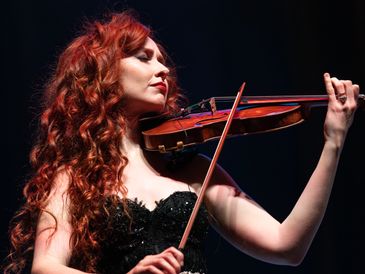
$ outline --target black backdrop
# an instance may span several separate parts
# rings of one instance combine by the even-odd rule
[[[2,1],[1,27],[2,66],[1,81],[2,100],[1,109],[2,166],[0,218],[0,258],[5,256],[8,245],[6,232],[9,220],[21,202],[21,187],[29,173],[28,156],[36,123],[39,94],[59,53],[76,34],[85,18],[98,18],[108,10],[120,11],[126,8],[134,8],[140,14],[142,21],[153,28],[178,66],[179,81],[192,103],[209,96],[234,95],[243,81],[247,82],[245,95],[306,94],[325,94],[322,75],[326,71],[342,79],[350,79],[364,87],[365,42],[365,4],[363,0],[331,1],[327,0],[267,1],[96,1]],[[207,246],[207,254],[210,273],[361,273],[364,241],[364,215],[362,208],[364,175],[364,127],[365,113],[358,111],[344,149],[327,213],[304,262],[298,267],[276,266],[261,262],[241,253],[212,231]],[[322,127],[325,109],[315,109],[306,123],[279,132],[231,139],[226,142],[219,163],[228,170],[246,192],[252,196],[277,219],[282,220],[290,211],[314,168],[322,146]],[[209,143],[200,147],[202,152],[212,156],[216,143]]]

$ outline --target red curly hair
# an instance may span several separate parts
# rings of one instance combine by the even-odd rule
[[[82,271],[95,272],[99,246],[97,239],[98,231],[89,230],[89,225],[103,214],[103,195],[108,192],[120,192],[126,197],[126,190],[121,179],[124,168],[129,161],[120,151],[121,141],[124,135],[126,122],[123,113],[123,90],[119,81],[121,71],[118,65],[120,59],[133,55],[142,47],[148,37],[152,37],[151,30],[137,20],[133,12],[126,11],[121,13],[113,13],[105,20],[87,24],[84,33],[72,41],[60,56],[55,72],[45,88],[43,110],[41,115],[38,138],[30,154],[30,159],[34,173],[23,189],[25,203],[15,215],[10,225],[10,237],[11,247],[4,273],[20,273],[32,259],[37,222],[41,213],[45,211],[47,200],[54,186],[54,179],[61,169],[66,171],[70,179],[67,193],[70,203],[69,212],[71,225],[73,229],[70,242],[72,252],[70,264],[82,265]],[[168,65],[170,72],[167,79],[170,87],[167,102],[167,113],[173,113],[179,110],[178,103],[182,97],[177,86],[174,69],[169,61]],[[166,60],[170,60],[161,46],[159,47]],[[57,219],[49,212],[54,217],[57,226]]]

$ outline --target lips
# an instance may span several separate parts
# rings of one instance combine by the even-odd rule
[[[160,90],[165,93],[166,93],[167,89],[167,88],[166,84],[162,82],[160,82],[150,85],[151,86],[156,88]]]

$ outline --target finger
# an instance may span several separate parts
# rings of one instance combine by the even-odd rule
[[[332,100],[335,99],[335,91],[332,84],[331,78],[329,73],[325,73],[324,76],[324,81],[327,93],[328,94],[330,99]]]
[[[353,93],[355,101],[358,99],[359,95],[360,89],[359,85],[355,84],[352,84],[351,80],[350,83],[351,81],[351,86],[349,88],[351,89],[351,93]]]
[[[356,104],[356,102],[354,96],[354,90],[353,86],[352,81],[348,80],[343,80],[341,81],[345,89],[345,91],[347,98],[346,102],[348,102],[350,104],[355,106]]]
[[[346,94],[347,93],[349,92],[353,93],[352,86],[353,88],[353,84],[351,80],[340,80],[340,81],[343,85],[345,89]]]
[[[157,267],[157,268],[161,270],[165,273],[171,274],[175,274],[178,273],[172,265],[163,257],[156,257],[154,261],[153,260],[153,265]]]
[[[177,259],[178,258],[175,258],[173,254],[169,252],[166,253],[161,255],[164,256],[165,260],[175,269],[176,273],[180,273],[181,268],[181,264],[180,263]]]
[[[167,252],[171,252],[175,258],[176,258],[181,265],[183,265],[184,258],[184,254],[179,250],[174,247],[170,247],[163,252],[163,253]]]
[[[147,265],[142,273],[146,273],[159,274],[164,274],[164,272],[156,267],[157,266],[151,265],[148,266]]]
[[[359,101],[358,103],[359,97],[360,88],[359,85],[355,84],[353,84],[352,87],[353,96],[354,100],[354,106],[355,110],[359,105]]]
[[[354,83],[353,88],[354,96],[356,102],[358,100],[360,89],[359,85],[355,84]]]
[[[332,86],[334,86],[336,96],[337,95],[338,96],[345,95],[346,93],[345,87],[343,83],[338,79],[335,77],[333,77],[331,78]]]

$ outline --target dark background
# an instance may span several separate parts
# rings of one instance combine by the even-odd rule
[[[8,248],[7,233],[8,222],[20,204],[22,187],[29,173],[28,158],[37,118],[39,94],[58,55],[77,33],[85,19],[99,18],[108,10],[120,11],[126,8],[134,8],[140,15],[142,21],[153,28],[178,66],[179,81],[192,103],[211,96],[234,95],[243,81],[247,82],[245,95],[307,94],[325,94],[322,75],[326,71],[341,79],[350,79],[364,87],[365,65],[365,2],[361,0],[333,1],[324,0],[268,1],[88,1],[23,1],[3,1],[1,5],[1,82],[2,101],[1,106],[2,170],[0,206],[0,259],[4,257]],[[297,267],[276,266],[259,261],[239,252],[212,231],[209,237],[207,255],[211,274],[220,273],[363,273],[364,219],[363,202],[364,166],[364,128],[365,112],[358,111],[344,148],[329,206],[323,222],[303,263]],[[289,213],[315,166],[323,144],[322,131],[325,109],[312,110],[311,118],[301,125],[273,133],[231,139],[226,142],[219,163],[230,172],[243,189],[280,221]],[[212,157],[216,142],[201,146],[200,150]]]

